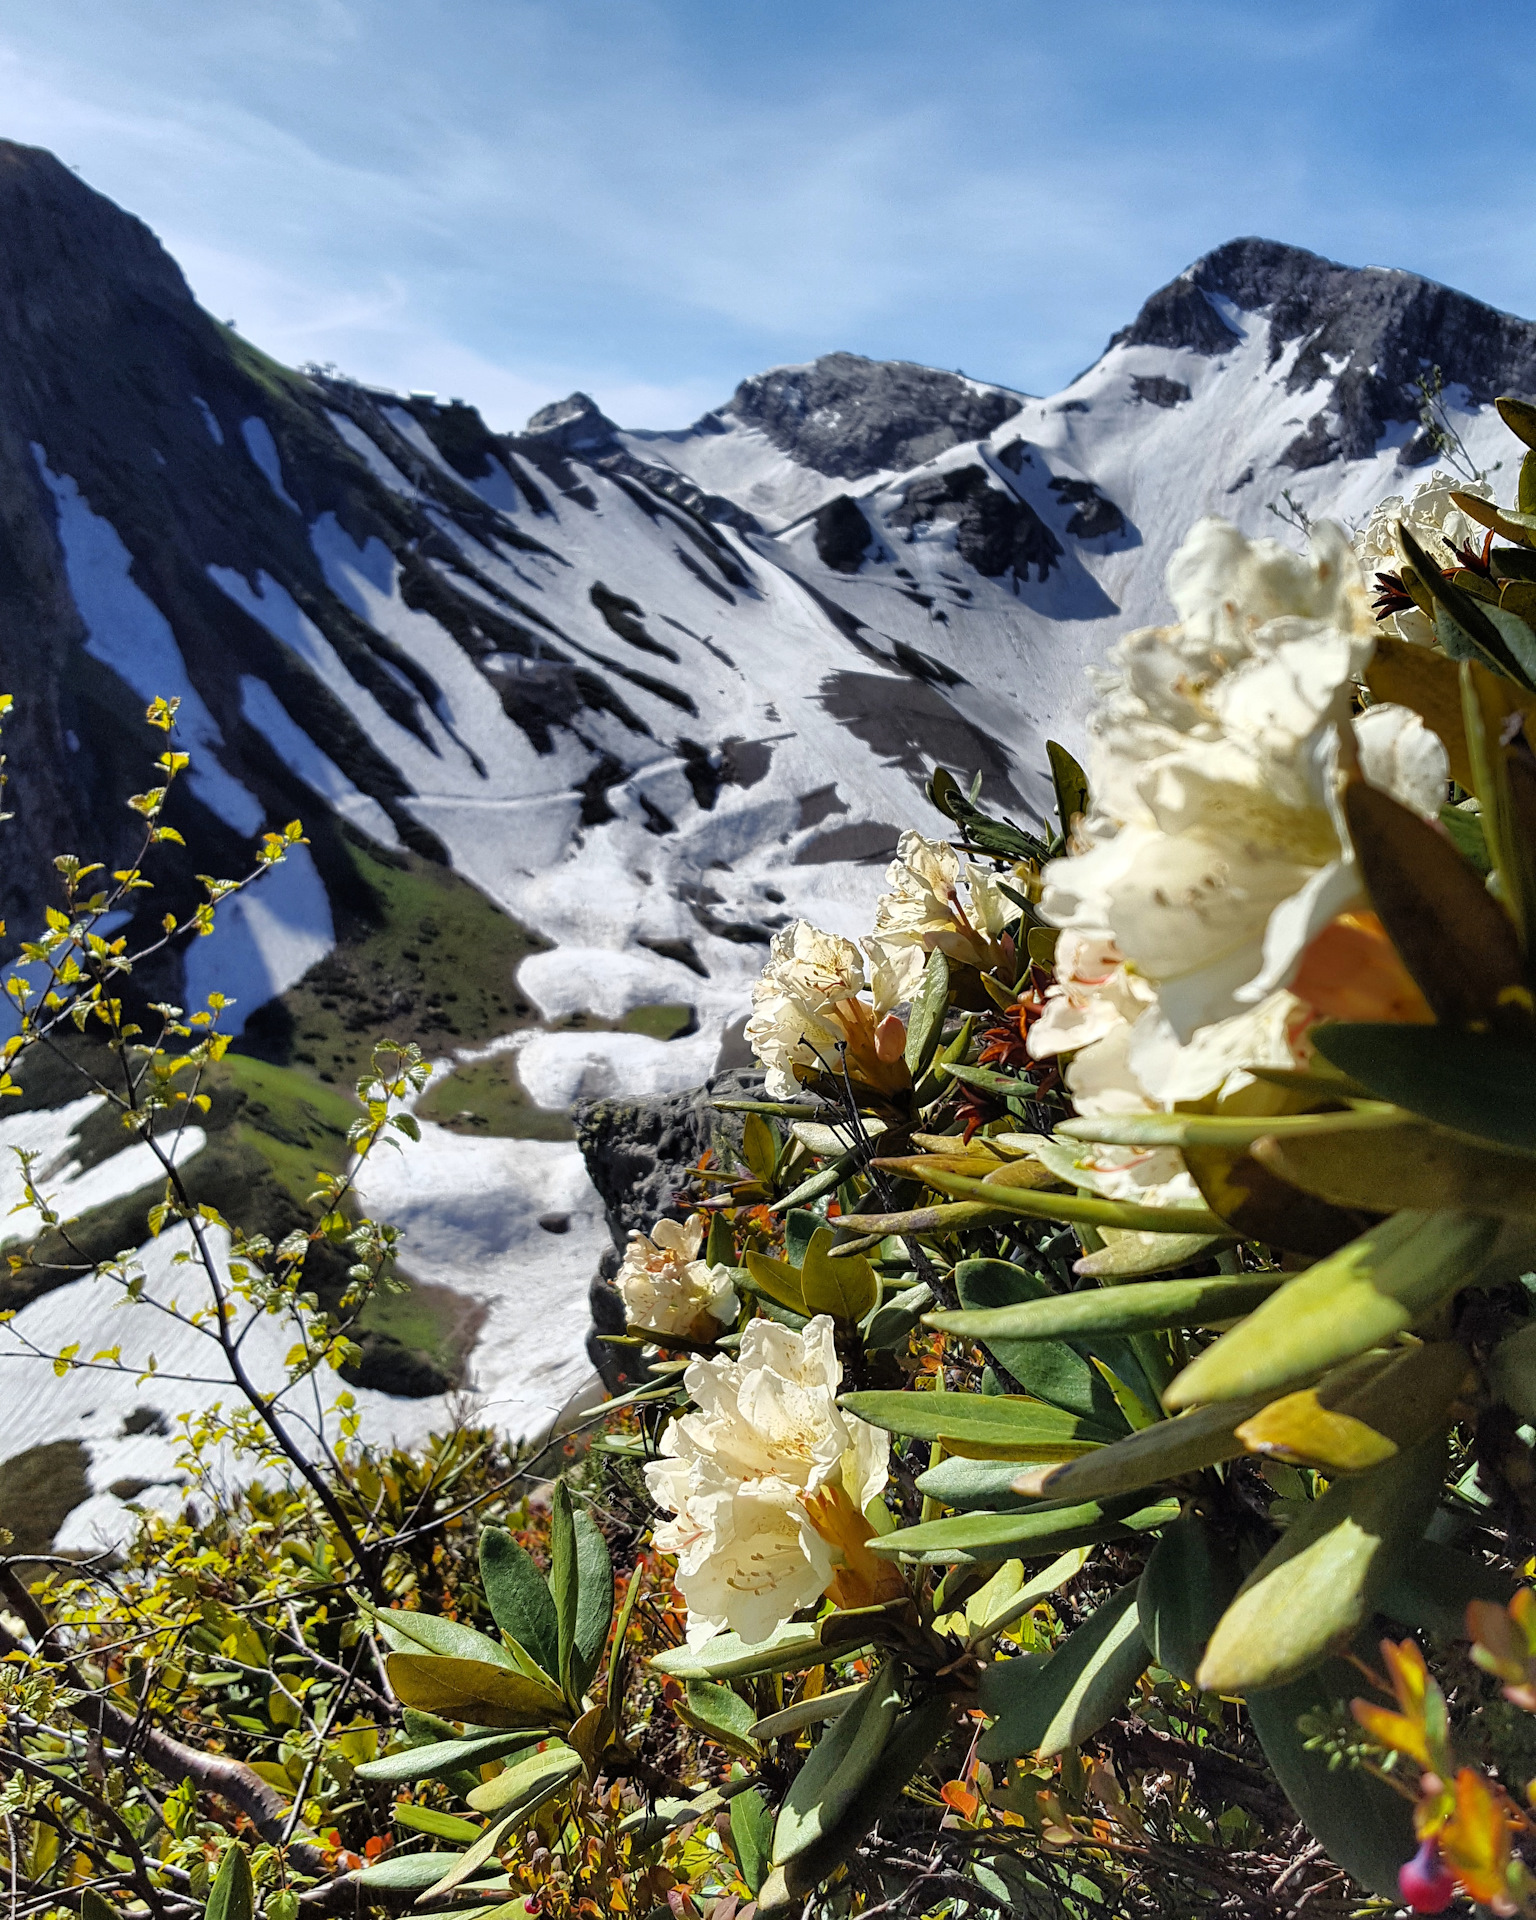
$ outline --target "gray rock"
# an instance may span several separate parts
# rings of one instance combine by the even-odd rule
[[[1149,299],[1131,326],[1114,335],[1110,344],[1180,347],[1209,357],[1229,352],[1239,338],[1221,313],[1217,300],[1268,318],[1268,356],[1272,365],[1291,341],[1304,341],[1287,378],[1288,391],[1300,392],[1322,381],[1332,387],[1331,401],[1294,440],[1285,457],[1298,470],[1337,457],[1356,460],[1371,455],[1386,424],[1416,419],[1420,407],[1416,378],[1437,365],[1447,386],[1464,385],[1473,404],[1485,404],[1501,394],[1536,395],[1536,326],[1408,271],[1342,266],[1302,249],[1248,237],[1231,242],[1205,256]]]
[[[998,388],[980,389],[955,374],[903,362],[877,362],[844,351],[823,356],[809,365],[775,369],[740,384],[726,410],[745,424],[759,428],[776,445],[797,460],[830,477],[855,480],[883,470],[907,471],[958,444],[984,437],[1021,410],[1021,399]]]
[[[839,494],[822,506],[814,517],[814,538],[817,553],[823,564],[836,571],[852,575],[858,571],[874,540],[873,531],[860,506],[848,494]]]
[[[985,470],[978,464],[913,481],[906,489],[902,504],[887,517],[891,525],[908,528],[938,520],[954,520],[957,524],[956,546],[960,556],[985,576],[997,577],[1012,568],[1018,580],[1028,580],[1032,565],[1042,581],[1061,557],[1063,548],[1029,503],[992,485]]]
[[[623,1247],[631,1230],[647,1231],[660,1217],[685,1218],[690,1206],[685,1194],[690,1171],[704,1152],[722,1138],[740,1142],[742,1116],[714,1111],[710,1101],[714,1095],[761,1096],[762,1074],[754,1070],[734,1069],[713,1076],[704,1087],[669,1096],[632,1099],[605,1098],[578,1103],[571,1111],[577,1142],[603,1204],[616,1247]]]

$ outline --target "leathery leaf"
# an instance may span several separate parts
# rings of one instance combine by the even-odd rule
[[[772,1859],[776,1867],[804,1850],[833,1827],[872,1771],[880,1765],[883,1751],[901,1705],[901,1670],[895,1661],[887,1660],[854,1700],[827,1728],[790,1786],[775,1827]]]
[[[873,1551],[886,1558],[921,1554],[933,1564],[941,1556],[987,1561],[1023,1555],[1034,1557],[1123,1536],[1129,1531],[1140,1531],[1175,1517],[1177,1503],[1128,1512],[1124,1501],[1113,1512],[1093,1501],[1070,1505],[1045,1504],[1006,1512],[964,1513],[902,1529],[869,1542]]]
[[[1213,1278],[1147,1282],[1048,1296],[990,1310],[941,1312],[925,1316],[925,1324],[948,1333],[985,1342],[998,1339],[1028,1340],[1130,1333],[1178,1327],[1211,1326],[1247,1313],[1276,1291],[1283,1277],[1277,1274],[1245,1279]]]
[[[1043,1761],[1087,1739],[1119,1710],[1151,1659],[1138,1618],[1136,1584],[1121,1589],[1040,1663],[1021,1658],[992,1665],[981,1674],[980,1701],[994,1722],[978,1744],[978,1756],[989,1763],[1033,1753]]]
[[[518,1817],[530,1812],[583,1771],[580,1756],[565,1743],[556,1743],[543,1751],[529,1755],[505,1768],[503,1772],[484,1782],[467,1796],[469,1804],[484,1813],[507,1813]]]
[[[1172,1382],[1163,1399],[1171,1409],[1234,1399],[1297,1384],[1408,1329],[1475,1277],[1497,1234],[1497,1222],[1468,1215],[1402,1211],[1377,1224],[1332,1255],[1299,1274],[1189,1364]]]
[[[451,1720],[495,1727],[540,1726],[565,1715],[565,1702],[556,1691],[526,1675],[487,1662],[424,1654],[392,1653],[385,1662],[391,1688],[403,1705]]]
[[[1443,1429],[1367,1472],[1342,1477],[1297,1517],[1249,1577],[1213,1632],[1197,1676],[1200,1687],[1222,1693],[1256,1692],[1297,1679],[1355,1633],[1369,1616],[1382,1589],[1423,1532],[1438,1496],[1447,1450]]]
[[[1070,1459],[1101,1444],[1102,1434],[1070,1413],[1032,1398],[1019,1396],[889,1391],[870,1391],[844,1395],[838,1403],[847,1411],[885,1430],[927,1440],[942,1440],[948,1452],[971,1458],[1029,1461]]]
[[[1138,1590],[1138,1612],[1142,1634],[1157,1665],[1191,1686],[1211,1635],[1238,1588],[1241,1576],[1235,1556],[1201,1513],[1191,1509],[1164,1530],[1144,1568]]]
[[[1296,1186],[1340,1206],[1385,1208],[1430,1207],[1513,1218],[1536,1218],[1536,1158],[1472,1140],[1422,1121],[1381,1132],[1331,1142],[1265,1139],[1256,1143],[1252,1152],[1265,1165]]]
[[[1312,1038],[1321,1053],[1375,1093],[1454,1131],[1536,1154],[1536,1051],[1500,1035],[1464,1032],[1438,1027],[1376,1023],[1341,1023],[1319,1026]]]
[[[1014,1485],[1019,1492],[1056,1499],[1104,1499],[1171,1480],[1237,1456],[1245,1450],[1236,1428],[1264,1404],[1258,1395],[1239,1401],[1206,1406],[1140,1430],[1082,1459],[1020,1475]]]
[[[559,1680],[558,1623],[547,1583],[532,1558],[503,1527],[487,1526],[482,1530],[479,1545],[479,1566],[487,1603],[499,1629],[515,1638],[553,1681]]]
[[[846,1324],[857,1323],[869,1313],[879,1300],[879,1281],[869,1261],[859,1254],[833,1258],[830,1253],[837,1236],[832,1228],[820,1227],[813,1235],[806,1250],[800,1278],[807,1315],[826,1314]]]

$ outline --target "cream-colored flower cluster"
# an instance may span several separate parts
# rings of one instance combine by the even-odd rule
[[[1364,779],[1432,819],[1443,800],[1448,767],[1442,743],[1406,707],[1373,706],[1350,722],[1352,689],[1373,652],[1374,626],[1359,568],[1340,529],[1320,525],[1303,556],[1211,517],[1197,524],[1167,570],[1178,624],[1131,633],[1119,642],[1098,681],[1089,769],[1092,806],[1074,854],[1047,867],[1040,910],[1063,931],[1046,1012],[1029,1034],[1034,1056],[1073,1052],[1065,1080],[1080,1112],[1091,1115],[1162,1109],[1215,1092],[1246,1067],[1293,1065],[1310,1011],[1288,991],[1306,946],[1337,915],[1363,902],[1339,796],[1344,766],[1356,756]],[[1097,1157],[1102,1191],[1194,1198],[1176,1156],[1104,1149]]]
[[[615,1282],[632,1326],[697,1340],[711,1339],[736,1319],[738,1304],[729,1267],[710,1264],[700,1256],[707,1225],[703,1214],[695,1214],[685,1223],[664,1219],[656,1223],[649,1236],[632,1230]]]
[[[992,870],[960,857],[953,847],[911,831],[903,834],[886,876],[889,890],[878,900],[874,932],[860,945],[797,920],[775,936],[767,965],[753,989],[753,1012],[744,1034],[766,1072],[766,1090],[771,1099],[795,1099],[803,1082],[825,1074],[840,1078],[845,1064],[854,1079],[875,1090],[892,1091],[908,1082],[904,1063],[905,1027],[896,1010],[915,994],[930,952],[939,947],[955,961],[991,970],[1004,958],[1003,929],[1015,915]]]
[[[1405,524],[1431,561],[1446,570],[1461,564],[1458,550],[1470,543],[1480,551],[1487,530],[1459,508],[1451,497],[1454,491],[1493,501],[1493,487],[1482,481],[1466,481],[1438,469],[1406,499],[1395,494],[1380,501],[1354,537],[1354,551],[1371,584],[1379,573],[1396,574],[1403,562],[1395,534],[1399,524]],[[1418,645],[1432,645],[1436,636],[1429,618],[1416,606],[1389,613],[1381,623],[1397,637]]]
[[[818,1315],[799,1333],[766,1318],[752,1319],[743,1332],[737,1359],[700,1359],[689,1366],[683,1379],[697,1410],[672,1421],[662,1442],[661,1458],[644,1469],[648,1488],[656,1504],[676,1517],[656,1529],[656,1546],[677,1556],[677,1582],[688,1606],[688,1641],[696,1646],[728,1628],[754,1645],[826,1591],[837,1569],[834,1549],[813,1524],[811,1509],[831,1494],[859,1514],[882,1493],[888,1476],[889,1436],[837,1408],[840,1373],[831,1318]]]

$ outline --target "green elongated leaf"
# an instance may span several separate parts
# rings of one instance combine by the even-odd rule
[[[488,1526],[482,1530],[479,1543],[479,1567],[487,1604],[498,1627],[518,1641],[543,1671],[556,1683],[558,1674],[558,1623],[547,1583],[531,1556],[502,1527]]]
[[[1143,1429],[1083,1459],[1020,1476],[1015,1485],[1038,1496],[1064,1499],[1109,1498],[1172,1480],[1241,1454],[1244,1450],[1235,1429],[1263,1406],[1265,1396],[1256,1394],[1239,1401],[1206,1406]]]
[[[1448,803],[1440,811],[1439,820],[1459,855],[1485,880],[1491,870],[1492,864],[1481,819],[1478,814]]]
[[[748,1644],[732,1633],[718,1635],[698,1648],[682,1646],[650,1657],[649,1665],[656,1670],[682,1680],[695,1679],[729,1680],[758,1674],[805,1669],[822,1663],[823,1654],[819,1624],[786,1622],[761,1642]]]
[[[1503,639],[1479,602],[1452,584],[1423,551],[1404,522],[1398,522],[1397,535],[1403,556],[1436,603],[1436,632],[1440,636],[1442,621],[1449,630],[1440,641],[1454,657],[1477,657],[1523,685],[1520,672]]]
[[[881,1765],[883,1750],[896,1722],[901,1703],[901,1668],[889,1659],[861,1690],[859,1695],[825,1731],[790,1786],[775,1825],[772,1860],[779,1867],[831,1831],[872,1772]]]
[[[965,1605],[968,1641],[973,1646],[993,1637],[1016,1621],[1040,1600],[1057,1591],[1080,1572],[1091,1555],[1087,1545],[1067,1550],[1008,1595],[999,1594],[983,1605],[977,1604],[981,1596],[975,1596]]]
[[[248,1857],[243,1846],[237,1842],[226,1850],[209,1894],[204,1920],[254,1920],[255,1909],[254,1886]]]
[[[555,1481],[551,1513],[551,1551],[549,1584],[557,1620],[559,1659],[559,1685],[567,1701],[574,1707],[578,1697],[574,1672],[579,1585],[579,1569],[573,1507],[568,1488],[562,1478]]]
[[[800,1278],[807,1314],[827,1314],[846,1325],[862,1320],[877,1304],[880,1294],[879,1281],[872,1266],[861,1254],[832,1259],[829,1253],[837,1237],[835,1230],[821,1225],[808,1244]]]
[[[1089,804],[1089,785],[1086,774],[1072,755],[1057,742],[1047,740],[1046,750],[1054,787],[1061,832],[1064,838],[1070,835],[1074,818],[1087,813]]]
[[[771,1203],[770,1211],[780,1212],[805,1208],[810,1202],[834,1190],[859,1166],[865,1151],[861,1148],[843,1154],[835,1161],[811,1174],[788,1194]],[[749,1263],[754,1256],[748,1254]]]
[[[743,1156],[752,1175],[762,1186],[770,1186],[776,1166],[779,1152],[779,1138],[772,1124],[755,1104],[746,1114],[743,1129]]]
[[[787,1211],[784,1223],[784,1241],[787,1264],[798,1272],[803,1265],[806,1252],[816,1232],[825,1227],[826,1223],[822,1216],[807,1208],[795,1207]]]
[[[484,1762],[503,1758],[543,1737],[540,1729],[532,1728],[519,1732],[506,1732],[469,1738],[437,1741],[401,1749],[355,1767],[356,1777],[375,1784],[407,1784],[418,1780],[442,1778],[446,1775],[478,1767]]]
[[[1496,399],[1495,404],[1500,415],[1507,427],[1528,447],[1536,448],[1536,407],[1526,401],[1510,396],[1503,396]]]
[[[1446,1456],[1445,1434],[1439,1431],[1370,1471],[1340,1477],[1298,1516],[1242,1586],[1211,1637],[1196,1679],[1202,1688],[1223,1693],[1257,1692],[1298,1678],[1356,1632],[1368,1618],[1383,1587],[1420,1538],[1438,1497]]]
[[[463,1856],[461,1852],[425,1851],[406,1854],[393,1854],[374,1864],[361,1869],[356,1875],[359,1885],[372,1890],[419,1894],[431,1887]]]
[[[945,1075],[966,1085],[1006,1098],[1030,1094],[1033,1089],[1016,1075],[1002,1073],[990,1068],[962,1064],[957,1062],[944,1065],[943,1071]]]
[[[1448,1641],[1465,1639],[1467,1608],[1476,1599],[1507,1607],[1519,1584],[1507,1574],[1454,1547],[1426,1538],[1416,1543],[1381,1589],[1377,1608],[1389,1619]]]
[[[1102,1444],[1097,1435],[1075,1416],[1040,1401],[1020,1396],[928,1393],[900,1391],[871,1391],[844,1395],[838,1403],[847,1411],[889,1431],[924,1440],[942,1440],[947,1451],[973,1458],[1019,1460],[1066,1460]]]
[[[1320,1025],[1311,1038],[1325,1056],[1374,1091],[1444,1127],[1536,1154],[1536,1052],[1497,1035],[1456,1032],[1445,1028],[1371,1023]]]
[[[381,1637],[392,1650],[410,1653],[424,1652],[469,1661],[479,1661],[513,1670],[518,1666],[515,1659],[503,1645],[461,1623],[430,1614],[400,1609],[383,1609],[373,1616]]]
[[[583,1769],[580,1755],[565,1743],[555,1743],[542,1751],[528,1755],[510,1765],[500,1774],[482,1783],[467,1796],[469,1804],[482,1813],[506,1813],[513,1818],[523,1817],[579,1775]]]
[[[870,1316],[863,1336],[866,1349],[873,1352],[901,1347],[918,1324],[924,1311],[932,1304],[932,1290],[926,1283],[920,1283],[888,1299]]]
[[[909,1013],[904,1057],[914,1084],[920,1081],[928,1069],[937,1050],[948,1003],[949,989],[949,970],[946,956],[939,947],[928,956],[921,983],[913,999]]]
[[[493,1857],[497,1848],[503,1841],[516,1816],[514,1811],[486,1828],[471,1847],[432,1885],[419,1894],[415,1904],[419,1905],[452,1891]]]
[[[770,1869],[774,1818],[772,1811],[762,1793],[757,1788],[750,1788],[732,1798],[729,1807],[731,1846],[741,1875],[753,1897],[758,1894]]]
[[[939,1312],[925,1316],[925,1324],[944,1332],[983,1341],[1051,1339],[1069,1335],[1126,1334],[1169,1328],[1211,1326],[1244,1315],[1275,1293],[1284,1276],[1277,1274],[1238,1280],[1221,1278],[1148,1282],[1044,1297],[1012,1306],[984,1311]]]
[[[1498,1232],[1497,1222],[1468,1215],[1403,1212],[1373,1227],[1349,1245],[1294,1278],[1187,1366],[1168,1387],[1164,1403],[1173,1409],[1267,1392],[1299,1383],[1406,1330],[1474,1279]]]
[[[1331,1142],[1319,1140],[1259,1140],[1253,1147],[1254,1156],[1286,1180],[1337,1205],[1353,1207],[1444,1209],[1512,1218],[1536,1218],[1536,1157],[1501,1149],[1419,1120],[1388,1131]]]
[[[737,1258],[734,1233],[730,1223],[723,1212],[717,1211],[710,1215],[710,1225],[703,1256],[709,1265],[735,1266]]]
[[[1005,1212],[1099,1228],[1110,1227],[1154,1232],[1227,1235],[1227,1226],[1218,1216],[1199,1208],[1158,1208],[1055,1192],[1038,1192],[999,1183],[995,1176],[983,1181],[937,1171],[927,1177],[927,1185],[963,1200],[985,1203],[991,1208]]]
[[[1176,1499],[1126,1513],[1123,1501],[1117,1513],[1093,1501],[1076,1504],[1038,1503],[1031,1509],[992,1513],[964,1513],[905,1528],[870,1541],[870,1549],[882,1557],[922,1556],[929,1565],[949,1559],[978,1561],[1044,1557],[1079,1545],[1094,1544],[1167,1523],[1178,1515]]]
[[[785,1263],[749,1250],[745,1256],[746,1272],[756,1288],[773,1300],[792,1311],[804,1315],[807,1310],[799,1271]]]
[[[1251,1696],[1246,1709],[1264,1754],[1293,1808],[1330,1857],[1370,1891],[1396,1905],[1401,1901],[1397,1871],[1416,1849],[1411,1803],[1385,1782],[1359,1768],[1332,1767],[1327,1749],[1309,1748],[1318,1721],[1330,1724],[1347,1717],[1347,1702],[1361,1692],[1361,1675],[1343,1660],[1329,1660],[1294,1682]],[[1379,1659],[1374,1644],[1363,1644],[1357,1651],[1370,1662]]]
[[[577,1696],[585,1695],[600,1665],[612,1623],[614,1603],[614,1580],[610,1553],[602,1534],[588,1514],[578,1510],[573,1516],[577,1573],[576,1613],[573,1638],[572,1677]]]
[[[402,1801],[396,1804],[393,1817],[398,1825],[468,1847],[480,1839],[483,1830],[480,1825],[437,1809]]]
[[[79,1907],[80,1920],[116,1920],[117,1909],[94,1888],[88,1887],[82,1890]]]
[[[674,1708],[680,1718],[695,1730],[749,1758],[757,1756],[757,1745],[752,1732],[758,1717],[755,1709],[729,1686],[713,1681],[691,1679],[686,1683],[685,1703]]]
[[[1403,962],[1442,1025],[1463,1027],[1485,1022],[1498,1011],[1504,992],[1522,980],[1520,945],[1509,917],[1442,832],[1381,789],[1353,779],[1343,793],[1345,817],[1371,900]]]
[[[1062,1122],[1057,1135],[1073,1141],[1144,1147],[1224,1146],[1244,1148],[1260,1137],[1308,1137],[1377,1130],[1401,1124],[1405,1115],[1387,1102],[1321,1113],[1257,1116],[1250,1115],[1158,1113],[1073,1119]]]
[[[1206,1254],[1211,1248],[1230,1243],[1209,1235],[1171,1235],[1111,1230],[1101,1231],[1104,1247],[1075,1261],[1074,1273],[1109,1284],[1132,1280],[1181,1267]]]
[[[756,1722],[751,1729],[751,1738],[760,1743],[802,1730],[821,1721],[837,1717],[862,1691],[863,1681],[848,1686],[803,1699]]]
[[[1142,1635],[1157,1665],[1192,1686],[1210,1637],[1237,1591],[1242,1577],[1235,1556],[1202,1515],[1192,1509],[1164,1529],[1146,1564],[1138,1587],[1138,1613]]]
[[[1125,1342],[1110,1338],[1087,1345],[1055,1341],[1028,1342],[986,1338],[986,1350],[1025,1393],[1065,1409],[1096,1428],[1106,1441],[1119,1437],[1125,1425],[1114,1398],[1090,1358],[1095,1353],[1116,1370],[1131,1373],[1139,1388],[1144,1385],[1134,1354]],[[1012,1263],[993,1259],[975,1259],[959,1262],[953,1280],[964,1311],[985,1312],[1051,1296],[1041,1278]]]
[[[1018,1463],[982,1461],[956,1456],[944,1459],[917,1477],[916,1486],[922,1495],[960,1511],[1002,1511],[1037,1505],[1036,1498],[1013,1493],[1013,1483],[1019,1474]]]
[[[482,1661],[423,1654],[395,1653],[387,1657],[386,1668],[391,1687],[402,1704],[464,1723],[501,1727],[544,1725],[565,1714],[565,1703],[558,1692],[524,1674]]]
[[[1135,1584],[1121,1589],[1042,1661],[1019,1659],[994,1664],[982,1673],[979,1699],[993,1721],[977,1747],[978,1756],[989,1763],[1031,1754],[1045,1760],[1090,1737],[1121,1708],[1151,1658],[1140,1631]]]

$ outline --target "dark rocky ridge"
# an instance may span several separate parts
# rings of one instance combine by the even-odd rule
[[[1218,298],[1268,318],[1271,365],[1292,341],[1305,340],[1286,382],[1293,392],[1330,380],[1333,398],[1305,426],[1286,453],[1295,469],[1371,455],[1386,425],[1418,418],[1417,377],[1438,365],[1446,385],[1464,385],[1475,404],[1486,404],[1501,393],[1536,394],[1536,325],[1407,271],[1344,266],[1297,247],[1246,237],[1217,248],[1150,297],[1130,326],[1113,336],[1110,345],[1184,348],[1207,357],[1226,353],[1238,342],[1215,302]],[[1428,444],[1404,449],[1410,462],[1432,456]]]
[[[773,443],[800,462],[829,477],[856,480],[884,470],[907,471],[957,445],[984,437],[1021,410],[1021,398],[996,388],[978,390],[961,376],[907,362],[875,362],[851,353],[839,352],[820,357],[810,365],[775,369],[740,383],[726,410],[744,424],[761,429]]]
[[[588,395],[578,392],[531,415],[520,442],[549,447],[603,471],[635,479],[709,520],[719,521],[749,534],[762,530],[756,517],[723,496],[707,492],[668,465],[640,460],[618,438],[619,430]]]

